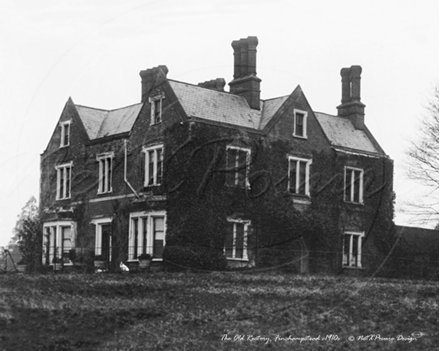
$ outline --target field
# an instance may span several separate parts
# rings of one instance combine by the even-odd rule
[[[342,277],[306,276],[272,273],[150,273],[146,274],[56,274],[37,275],[5,274],[0,276],[0,350],[43,350],[279,350],[438,350],[438,282],[419,282]]]

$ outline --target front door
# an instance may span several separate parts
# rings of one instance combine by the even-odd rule
[[[111,224],[105,224],[101,225],[101,240],[102,240],[101,244],[102,246],[101,253],[103,257],[105,262],[110,266],[111,258],[112,243],[111,237],[112,239],[111,232]]]

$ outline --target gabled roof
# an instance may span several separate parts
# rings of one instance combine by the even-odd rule
[[[323,113],[315,112],[314,113],[320,124],[325,134],[333,146],[352,149],[372,153],[379,153],[365,132],[355,128],[351,122],[346,118]]]
[[[207,120],[260,130],[264,128],[268,122],[275,114],[289,96],[285,96],[268,100],[261,101],[261,110],[252,109],[244,97],[227,92],[223,92],[172,80],[168,80],[171,87],[188,117],[195,117]]]
[[[79,115],[88,135],[91,140],[127,132],[130,132],[133,125],[139,113],[142,106],[142,102],[137,104],[114,110],[107,110],[97,109],[79,105],[75,105]]]
[[[254,129],[258,129],[261,112],[250,108],[247,102],[243,97],[226,92],[222,92],[193,85],[176,81],[169,80],[170,85],[188,117],[195,117],[217,122],[221,122]]]
[[[283,104],[289,97],[289,95],[279,97],[268,100],[265,100],[262,109],[262,113],[260,123],[260,129],[263,129],[267,124],[270,120],[280,108]]]

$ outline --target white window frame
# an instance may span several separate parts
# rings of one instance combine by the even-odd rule
[[[166,223],[167,222],[166,211],[153,211],[151,212],[143,211],[141,212],[136,212],[130,213],[129,230],[128,260],[129,261],[138,261],[138,259],[135,255],[135,245],[136,241],[135,236],[136,231],[134,227],[134,219],[137,219],[137,224],[138,226],[137,231],[138,235],[137,246],[137,256],[139,256],[143,249],[143,232],[145,231],[144,224],[146,222],[147,229],[146,240],[147,242],[145,246],[146,248],[146,253],[151,255],[153,261],[162,261],[162,258],[154,257],[154,232],[153,234],[154,227],[153,218],[164,218],[164,232],[163,247],[165,247],[166,243],[167,228]]]
[[[113,189],[112,188],[113,164],[114,152],[110,152],[97,155],[97,161],[99,165],[98,188],[98,194],[111,193]],[[106,179],[109,175],[110,179]]]
[[[307,196],[310,197],[310,167],[312,163],[312,159],[302,158],[297,157],[293,156],[288,156],[288,192],[293,195],[303,196]],[[304,162],[306,163],[305,186],[305,194],[299,194],[298,191],[300,185],[299,183],[300,179],[299,175],[300,173],[300,169],[298,166],[299,162]],[[291,164],[292,161],[296,161],[297,165],[296,170],[296,177],[295,192],[291,192],[290,184]]]
[[[162,111],[163,101],[165,97],[165,96],[162,92],[162,94],[154,96],[155,97],[150,97],[149,100],[151,108],[150,121],[150,125],[160,124],[162,121]],[[155,102],[159,100],[159,119],[157,122],[155,118],[156,113],[155,108]]]
[[[42,263],[45,264],[46,253],[46,246],[49,241],[49,265],[53,265],[52,261],[55,255],[54,255],[56,250],[58,257],[62,257],[62,250],[64,241],[62,228],[70,227],[70,235],[71,249],[75,247],[75,222],[71,221],[57,221],[53,222],[45,222],[43,225],[43,240]],[[50,228],[50,236],[46,237],[47,228]],[[69,259],[69,262],[64,262],[63,265],[71,265],[73,264]],[[55,228],[54,232],[51,230]]]
[[[344,233],[343,241],[342,254],[342,264],[344,268],[362,268],[362,249],[363,239],[366,233],[362,232],[348,231]],[[353,255],[353,239],[354,235],[358,237],[357,258],[357,262],[358,263],[354,264],[355,261]],[[345,242],[347,234],[350,238],[349,247],[349,252],[347,253],[344,252],[345,248]],[[348,254],[348,256],[345,255]]]
[[[294,109],[293,112],[293,136],[297,138],[300,138],[307,139],[307,128],[308,112],[306,111],[301,110],[297,109]],[[299,114],[303,115],[303,135],[297,135],[297,114]]]
[[[363,204],[364,202],[363,196],[364,180],[364,173],[363,169],[348,166],[344,166],[344,201],[350,203],[359,204]],[[359,198],[359,202],[355,202],[354,199],[355,181],[354,183],[355,177],[355,171],[359,171],[360,173]],[[346,185],[347,175],[347,171],[351,171],[350,184],[349,189],[347,189],[348,185],[347,183]],[[346,200],[347,194],[346,195],[347,190],[350,191],[349,198],[349,200]]]
[[[73,163],[71,160],[71,162],[55,166],[56,171],[57,175],[57,185],[56,200],[60,200],[69,199],[71,198],[72,176],[72,173]],[[63,172],[63,192],[61,195],[61,172]],[[67,179],[69,179],[68,196],[67,195]],[[66,170],[69,169],[69,171]]]
[[[162,180],[163,181],[164,174],[163,171],[164,149],[163,144],[159,144],[153,146],[143,147],[143,151],[145,154],[145,170],[144,187],[158,186],[162,183],[158,181],[158,154],[157,150],[162,150],[162,160],[160,170],[161,170]],[[153,164],[153,183],[149,185],[150,176],[150,172],[149,165],[150,161],[149,156],[150,151],[154,151],[154,157],[155,161]]]
[[[227,157],[226,163],[228,167],[229,162],[228,160],[229,156],[229,152],[228,151],[232,149],[240,151],[246,152],[246,159],[245,180],[245,186],[248,190],[250,188],[249,175],[250,168],[251,150],[250,148],[245,148],[236,146],[228,145],[226,147],[226,159]],[[238,177],[239,173],[239,157],[236,157],[235,161],[235,165],[233,170],[228,170],[228,172],[234,172],[234,186],[238,186],[239,185],[238,181],[239,181]]]
[[[94,219],[90,222],[95,225],[95,256],[102,255],[102,226],[107,225],[111,225],[114,218],[110,217],[104,217],[102,218]],[[112,257],[112,247],[113,235],[111,235],[111,237],[109,241],[109,260],[111,263]]]
[[[233,218],[227,218],[227,222],[233,223],[233,230],[232,237],[233,241],[232,248],[232,257],[226,257],[227,260],[244,261],[248,261],[248,253],[247,244],[248,238],[249,228],[251,225],[251,221],[249,220],[245,220]],[[236,223],[244,224],[243,243],[243,258],[237,258],[236,255]],[[225,246],[223,251],[225,256],[226,256],[226,248]]]
[[[71,120],[66,121],[60,122],[61,136],[60,144],[60,148],[62,147],[66,147],[70,145],[71,133]],[[68,133],[67,140],[68,138],[66,145],[64,142],[66,135],[66,128]]]

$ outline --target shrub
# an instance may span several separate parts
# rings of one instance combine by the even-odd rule
[[[149,254],[143,253],[137,257],[139,258],[137,259],[142,260],[151,260],[151,255]]]
[[[218,271],[226,269],[226,260],[222,250],[214,249],[207,247],[179,246],[166,246],[163,253],[163,258],[166,268],[170,270],[181,270],[190,269],[203,270]]]

